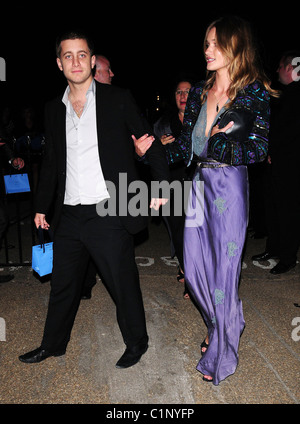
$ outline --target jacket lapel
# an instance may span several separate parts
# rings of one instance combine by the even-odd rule
[[[105,100],[103,99],[104,95],[102,88],[100,84],[96,82],[96,114],[97,128],[97,132],[99,151],[99,156],[100,154],[100,139],[102,131],[102,126],[103,120],[100,120],[100,117],[103,116]]]
[[[58,158],[61,158],[61,165],[65,174],[66,172],[66,108],[62,101],[62,97],[59,97],[54,105],[55,109],[55,119],[54,121],[56,126],[55,131],[56,136],[53,142],[57,144],[56,148],[59,153]]]

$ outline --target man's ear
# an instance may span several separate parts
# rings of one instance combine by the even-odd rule
[[[63,67],[62,66],[61,61],[58,57],[57,60],[56,58],[57,64],[60,70],[63,71]]]
[[[96,57],[94,54],[91,58],[91,68],[93,69],[96,63]]]

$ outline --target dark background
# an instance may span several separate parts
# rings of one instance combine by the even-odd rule
[[[288,11],[271,3],[244,3],[224,2],[222,6],[214,2],[186,2],[178,4],[160,2],[130,3],[119,5],[113,1],[104,7],[101,3],[76,2],[74,3],[44,4],[36,3],[36,7],[26,4],[6,6],[6,12],[1,14],[2,24],[0,30],[1,37],[0,54],[6,61],[6,82],[0,82],[1,105],[9,103],[16,109],[28,104],[33,104],[42,115],[44,103],[65,90],[66,82],[62,74],[57,68],[55,54],[55,39],[58,33],[67,28],[81,28],[89,31],[94,41],[97,52],[109,57],[114,75],[113,84],[130,89],[142,110],[150,114],[155,108],[156,94],[160,94],[161,99],[165,99],[178,75],[186,74],[199,81],[205,77],[205,65],[202,46],[206,28],[211,21],[225,14],[236,14],[248,20],[251,24],[259,42],[258,46],[265,69],[272,80],[276,80],[276,70],[281,52],[300,46],[300,42],[297,6],[291,7]],[[278,6],[284,6],[282,1]]]

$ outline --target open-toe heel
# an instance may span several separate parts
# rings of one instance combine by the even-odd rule
[[[201,344],[200,346],[201,350],[201,355],[203,356],[206,352],[206,351],[209,346],[210,345],[206,343],[206,337]],[[205,348],[206,350],[204,351],[201,349]]]
[[[181,270],[179,266],[178,268],[177,281],[181,283],[184,283],[184,274]]]

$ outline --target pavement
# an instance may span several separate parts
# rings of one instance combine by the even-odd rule
[[[182,412],[185,406],[238,404],[273,405],[278,404],[295,405],[300,403],[300,308],[295,307],[294,303],[300,303],[300,264],[286,274],[273,276],[268,272],[275,264],[274,260],[259,263],[251,261],[251,256],[264,250],[265,240],[247,238],[239,293],[243,303],[246,326],[240,341],[238,367],[235,373],[217,386],[203,381],[202,376],[196,369],[200,354],[200,345],[206,333],[206,328],[198,311],[192,301],[183,299],[183,284],[176,281],[177,261],[170,258],[169,239],[163,223],[150,222],[148,237],[136,246],[136,260],[139,269],[150,341],[148,351],[135,366],[124,370],[115,368],[115,364],[124,351],[124,346],[116,320],[114,305],[99,278],[92,292],[92,298],[81,302],[66,355],[56,358],[52,357],[39,364],[24,364],[18,360],[18,356],[39,346],[41,341],[46,313],[50,287],[49,281],[42,282],[34,276],[30,266],[5,266],[1,272],[14,272],[14,278],[11,282],[0,284],[0,405],[24,405],[81,404],[116,405],[158,405],[155,410],[163,405],[180,406]],[[29,253],[31,246],[30,235],[23,236],[22,242]],[[22,220],[22,231],[30,226],[30,216]],[[9,250],[11,256],[17,252],[16,247]]]

